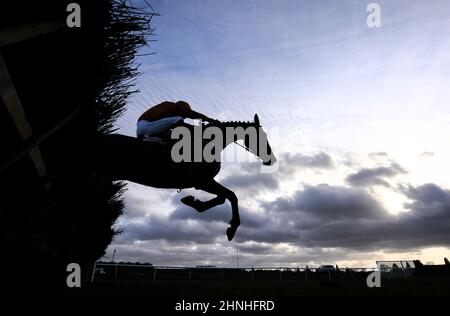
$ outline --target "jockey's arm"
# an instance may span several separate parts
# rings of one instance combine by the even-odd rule
[[[214,122],[218,120],[216,120],[211,118],[201,113],[195,111],[191,109],[190,105],[187,102],[183,101],[178,101],[177,104],[179,108],[179,112],[182,117],[192,119],[199,119],[208,122]]]
[[[197,112],[193,110],[191,110],[187,118],[194,119],[199,119],[205,121],[213,121],[212,119],[201,113]]]

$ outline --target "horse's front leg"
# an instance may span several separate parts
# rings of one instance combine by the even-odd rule
[[[199,189],[205,191],[209,193],[216,194],[218,198],[223,197],[229,200],[231,204],[232,210],[232,218],[230,222],[230,226],[226,231],[229,242],[232,240],[236,232],[236,231],[240,224],[240,219],[238,207],[238,201],[237,197],[234,192],[223,186],[217,182],[213,178],[211,180],[194,188]]]

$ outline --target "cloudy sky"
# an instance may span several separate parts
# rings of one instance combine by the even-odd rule
[[[123,231],[108,248],[107,259],[115,248],[117,260],[149,262],[159,265],[186,265],[209,264],[235,267],[237,246],[241,266],[296,266],[330,264],[353,267],[373,267],[377,260],[416,259],[440,263],[450,255],[450,179],[448,175],[450,123],[450,4],[447,0],[429,1],[410,0],[378,1],[381,9],[381,28],[369,28],[366,22],[368,1],[360,0],[331,1],[293,0],[262,1],[200,0],[152,0],[151,4],[162,16],[153,19],[157,42],[141,53],[153,51],[157,54],[140,57],[142,75],[137,82],[140,93],[131,99],[127,111],[117,124],[121,133],[134,136],[137,117],[147,108],[164,100],[186,100],[196,110],[223,120],[249,120],[258,113],[279,162],[277,172],[264,172],[257,160],[244,155],[246,162],[225,163],[217,179],[238,195],[242,222],[233,241],[228,243],[225,232],[232,213],[228,202],[200,215],[178,201],[188,193],[206,200],[210,196],[194,190],[158,190],[130,183],[125,197],[126,209],[116,226]]]

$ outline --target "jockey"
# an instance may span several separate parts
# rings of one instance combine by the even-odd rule
[[[183,123],[185,118],[194,119],[199,119],[208,122],[214,122],[215,120],[208,117],[191,109],[190,105],[184,101],[173,102],[165,101],[152,107],[143,113],[139,118],[137,124],[137,137],[142,138],[147,135],[149,136],[162,135],[174,127]]]

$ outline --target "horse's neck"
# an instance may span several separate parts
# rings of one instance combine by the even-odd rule
[[[234,128],[243,128],[244,130],[248,128],[249,127],[255,127],[254,123],[248,122],[229,121],[227,122],[223,122],[219,124],[215,125],[216,124],[209,125],[220,128],[225,138],[224,141],[224,149],[229,145],[234,143],[235,141],[244,139],[243,138],[243,137],[238,136],[236,139],[228,137],[227,136],[227,129]]]

